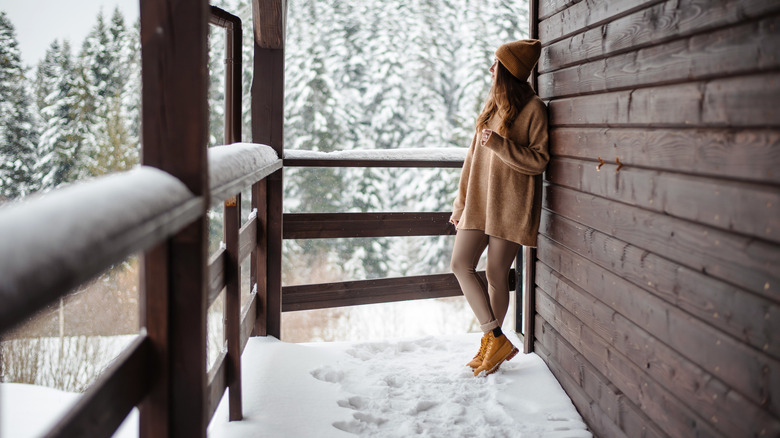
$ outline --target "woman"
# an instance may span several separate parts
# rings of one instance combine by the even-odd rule
[[[527,80],[540,55],[541,47],[539,40],[522,40],[501,45],[495,53],[496,59],[490,69],[493,82],[487,101],[476,123],[476,131],[463,166],[458,195],[455,199],[451,221],[457,228],[451,267],[484,333],[479,351],[470,364],[476,376],[494,373],[503,361],[511,359],[518,351],[502,333],[501,328],[509,303],[508,272],[521,245],[535,246],[541,211],[541,175],[549,160],[546,106],[536,95]],[[487,288],[476,273],[476,264],[487,247]]]

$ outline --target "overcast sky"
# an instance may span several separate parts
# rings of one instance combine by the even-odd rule
[[[139,16],[139,0],[0,0],[0,9],[6,13],[15,27],[23,61],[28,66],[34,66],[45,54],[46,49],[54,39],[68,39],[71,43],[74,53],[77,53],[84,38],[96,22],[96,16],[102,7],[105,19],[109,19],[115,7],[119,7],[124,14],[127,25],[133,25]]]

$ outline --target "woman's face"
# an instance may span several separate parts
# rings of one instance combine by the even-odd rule
[[[490,70],[492,80],[495,80],[496,73],[498,61],[497,57],[496,59],[495,57],[493,63],[489,69],[489,72]]]

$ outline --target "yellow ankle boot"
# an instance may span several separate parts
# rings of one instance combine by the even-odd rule
[[[518,353],[518,349],[503,335],[498,337],[494,337],[489,341],[486,353],[482,363],[479,367],[474,370],[474,375],[477,376],[481,374],[488,375],[495,372],[504,361],[508,361]]]
[[[478,352],[474,357],[467,365],[473,369],[475,369],[481,366],[483,362],[487,347],[489,343],[493,338],[493,334],[490,330],[489,332],[485,333],[481,339],[481,345]]]

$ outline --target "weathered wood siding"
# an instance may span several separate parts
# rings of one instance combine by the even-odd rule
[[[534,18],[544,47],[539,66],[538,91],[550,106],[552,160],[545,177],[545,196],[536,265],[535,351],[544,358],[597,436],[708,436],[721,437],[780,436],[780,0],[538,0]]]

